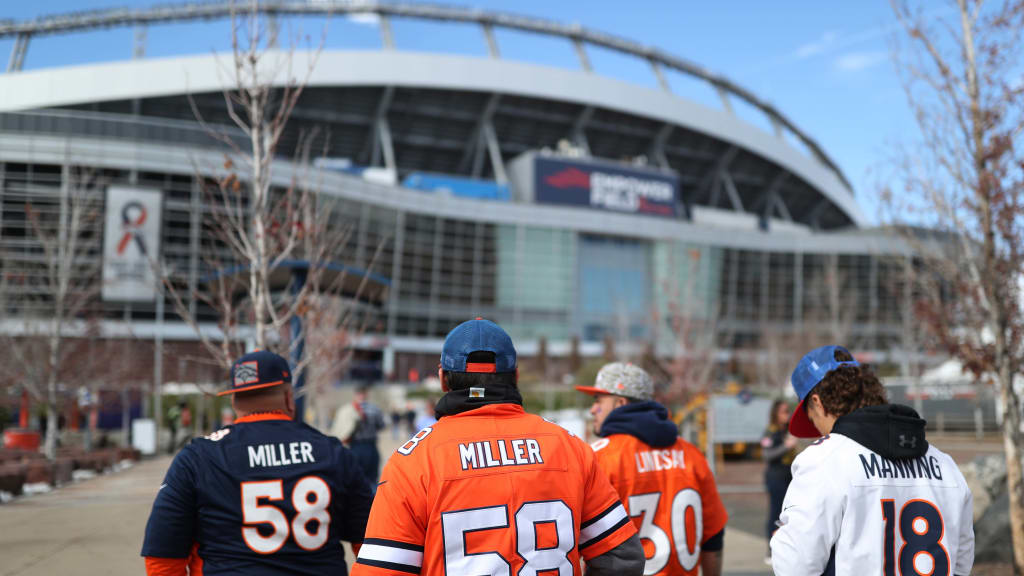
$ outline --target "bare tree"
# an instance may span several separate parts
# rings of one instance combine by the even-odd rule
[[[1021,33],[1024,28],[1024,1],[1010,0],[986,6],[979,0],[956,0],[953,19],[926,20],[920,11],[899,0],[890,1],[904,33],[896,41],[905,43],[909,49],[901,52],[897,44],[897,64],[923,143],[900,155],[898,190],[886,190],[883,196],[902,223],[927,226],[943,237],[943,248],[921,251],[925,281],[919,308],[939,341],[979,379],[986,376],[995,382],[1003,407],[1003,443],[1007,461],[1011,527],[1016,571],[1024,574],[1024,480],[1021,467],[1021,403],[1013,381],[1024,363],[1024,321],[1019,281],[1024,270],[1024,196],[1024,159],[1020,147],[1024,121],[1024,89],[1020,81]]]
[[[720,309],[717,294],[708,295],[698,288],[702,252],[697,249],[688,249],[681,267],[677,257],[669,268],[673,272],[660,288],[665,299],[665,310],[655,309],[653,313],[654,333],[656,343],[664,332],[671,343],[671,353],[666,357],[660,356],[655,345],[653,360],[657,368],[669,376],[669,385],[664,395],[669,400],[685,403],[695,396],[710,391],[718,346],[718,321]]]
[[[0,302],[4,310],[18,309],[22,318],[18,329],[9,328],[2,338],[3,353],[14,361],[1,363],[8,383],[23,386],[34,400],[45,404],[47,416],[44,450],[48,458],[56,458],[60,387],[76,380],[79,373],[69,362],[79,348],[95,335],[97,325],[88,318],[89,307],[96,302],[100,290],[99,229],[97,223],[103,196],[90,175],[65,163],[62,169],[60,186],[55,203],[42,200],[25,205],[26,231],[31,238],[32,254],[3,254],[6,263],[18,263],[18,267],[9,267],[0,278]]]
[[[312,165],[311,156],[326,154],[325,139],[316,129],[305,131],[289,129],[289,123],[323,47],[323,37],[318,47],[311,49],[298,75],[294,71],[296,43],[278,51],[277,26],[268,25],[254,1],[246,13],[232,15],[232,57],[225,75],[229,87],[223,91],[223,108],[231,126],[219,128],[206,120],[195,99],[190,97],[194,115],[210,136],[227,148],[220,168],[194,166],[208,210],[203,217],[203,260],[206,270],[204,281],[191,292],[166,269],[161,276],[176,313],[191,326],[215,362],[227,369],[239,354],[243,338],[250,338],[258,349],[275,349],[286,355],[305,349],[302,360],[292,369],[297,378],[307,366],[316,365],[310,376],[315,394],[348,362],[352,337],[363,329],[359,301],[369,293],[368,276],[356,277],[337,264],[354,228],[338,221],[339,211],[329,197],[319,194],[321,173]],[[191,297],[215,311],[220,334],[218,339],[202,329],[197,313],[188,306]],[[298,133],[290,162],[282,156],[287,129],[288,139]],[[289,329],[300,320],[303,330],[294,338]],[[368,266],[370,270],[381,250],[379,245]],[[282,184],[281,173],[288,173],[287,184]]]

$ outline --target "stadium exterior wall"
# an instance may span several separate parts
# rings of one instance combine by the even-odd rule
[[[864,288],[863,292],[843,296],[858,315],[849,319],[848,335],[858,348],[884,359],[903,334],[899,311],[907,304],[902,293],[892,292],[910,256],[906,246],[894,238],[862,229],[843,233],[786,233],[708,226],[699,223],[567,208],[467,199],[375,184],[348,175],[326,172],[321,175],[321,193],[336,198],[338,221],[355,227],[353,246],[346,252],[361,266],[379,242],[385,243],[380,270],[392,283],[390,300],[379,312],[378,330],[360,339],[363,347],[384,351],[385,365],[401,375],[408,366],[425,370],[423,356],[438,352],[443,334],[459,320],[483,314],[508,325],[525,355],[536,351],[543,336],[552,355],[568,354],[572,337],[582,337],[581,354],[598,355],[605,336],[641,343],[664,336],[651,326],[654,315],[664,320],[668,303],[660,280],[694,281],[695,293],[716,318],[723,348],[765,349],[766,328],[777,334],[819,330],[826,319],[809,317],[819,296],[810,292],[830,261],[845,271],[845,284]],[[216,150],[124,139],[0,132],[1,244],[9,256],[18,252],[9,248],[24,245],[25,233],[12,213],[28,199],[55,198],[62,184],[60,167],[67,164],[107,170],[111,183],[130,182],[165,191],[163,246],[166,259],[178,262],[185,275],[197,273],[201,257],[184,238],[191,237],[198,197],[195,166],[208,177],[219,174],[224,156]],[[142,338],[156,330],[153,305],[106,305],[107,327],[112,335],[128,330]],[[595,285],[636,274],[619,287],[627,298],[639,293],[641,299],[626,306],[594,291]],[[289,185],[294,167],[281,160],[275,168],[275,185]],[[163,329],[168,337],[189,339],[187,327],[170,321]],[[627,269],[600,268],[603,260],[641,265]],[[699,268],[679,270],[693,255],[698,254]],[[17,257],[8,257],[4,267],[16,269]],[[5,328],[16,331],[19,325],[7,321]]]
[[[343,52],[323,52],[309,74],[308,86],[398,86],[522,95],[554,101],[575,102],[614,110],[685,127],[729,142],[773,162],[805,180],[841,209],[858,228],[867,222],[852,194],[831,170],[778,139],[725,112],[708,108],[661,90],[650,89],[589,73],[502,60],[447,55],[393,51]],[[0,75],[0,112],[49,108],[95,102],[221,91],[223,87],[226,62],[214,55],[206,55],[66,67]],[[309,52],[296,52],[290,70],[304,71],[312,64]],[[277,70],[276,85],[286,81],[283,70]]]

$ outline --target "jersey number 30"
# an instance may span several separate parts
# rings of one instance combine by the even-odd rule
[[[895,545],[895,533],[897,521],[894,499],[882,499],[882,506],[884,526],[883,576],[896,576],[895,564],[899,565],[899,573],[903,576],[948,576],[950,572],[950,562],[948,553],[940,541],[944,533],[943,519],[939,510],[930,502],[923,500],[911,500],[905,503],[900,512],[898,520],[899,531],[904,543],[897,553]]]
[[[330,489],[324,480],[316,476],[306,476],[296,482],[291,495],[292,504],[297,513],[290,523],[282,510],[271,504],[261,504],[261,500],[283,500],[283,489],[282,480],[257,481],[241,483],[241,493],[243,520],[242,535],[247,547],[260,554],[271,554],[277,552],[291,535],[298,546],[304,550],[313,551],[322,547],[327,541],[331,517],[327,510],[331,498]],[[272,530],[269,535],[263,535],[255,525],[268,524]],[[312,521],[317,527],[311,532],[309,528]]]
[[[684,489],[677,493],[672,500],[670,511],[672,542],[663,529],[653,522],[662,493],[658,492],[634,495],[629,497],[629,509],[632,517],[642,515],[641,526],[638,534],[640,538],[650,540],[654,548],[654,554],[645,564],[644,575],[649,576],[661,571],[667,565],[672,548],[676,553],[677,559],[684,570],[692,570],[698,562],[703,529],[702,502],[699,493],[693,489]],[[687,541],[685,516],[687,508],[693,508],[696,529],[694,550],[690,550]]]

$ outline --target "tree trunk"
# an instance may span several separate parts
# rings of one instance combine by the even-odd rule
[[[44,451],[47,458],[51,460],[55,460],[58,429],[58,419],[59,417],[57,403],[57,380],[55,370],[51,370],[51,375],[49,376],[46,407],[47,417],[47,422],[44,445]]]
[[[1015,572],[1024,575],[1024,474],[1022,468],[1019,442],[1021,418],[1019,400],[1012,387],[1012,377],[1007,366],[1000,371],[1000,392],[1003,410],[1003,437],[1004,451],[1007,463],[1007,487],[1009,492],[1010,510],[1010,527],[1013,545]]]

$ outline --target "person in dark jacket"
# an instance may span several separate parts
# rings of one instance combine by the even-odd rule
[[[769,511],[766,524],[766,539],[770,539],[776,528],[776,523],[782,511],[782,503],[791,480],[791,464],[796,455],[797,439],[788,433],[788,424],[790,417],[790,409],[786,400],[776,399],[771,406],[769,424],[761,441],[762,457],[766,463],[764,479],[769,499]],[[770,565],[770,552],[765,561]]]

